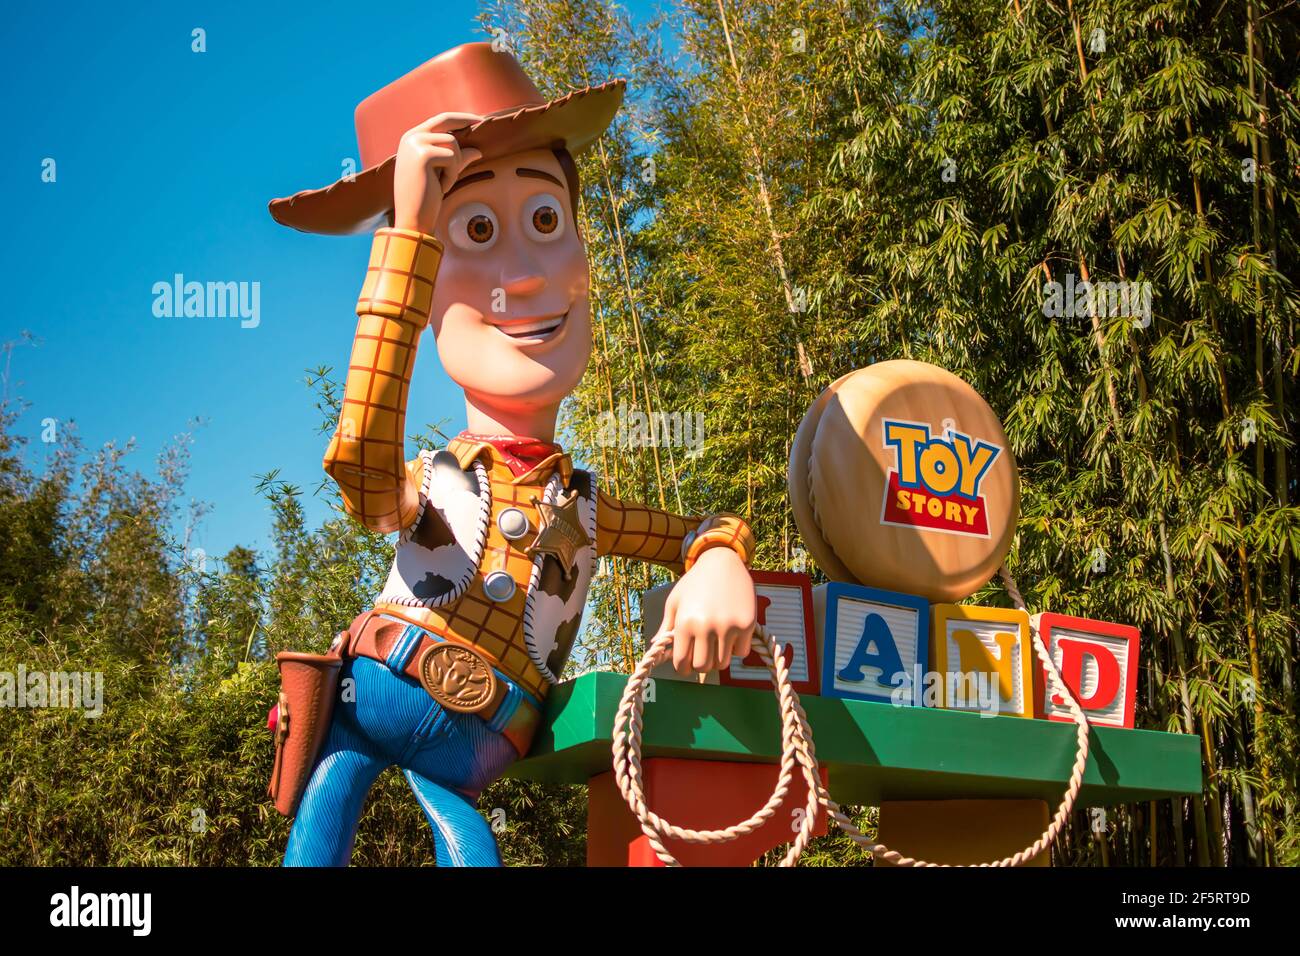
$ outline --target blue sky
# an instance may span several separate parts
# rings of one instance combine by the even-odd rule
[[[318,486],[325,440],[304,378],[306,368],[346,365],[369,239],[308,236],[277,226],[266,212],[267,200],[338,179],[345,158],[357,155],[351,111],[363,97],[447,47],[484,37],[475,20],[476,2],[385,2],[377,5],[336,2],[64,4],[10,9],[0,45],[5,75],[4,124],[11,145],[0,156],[9,226],[0,236],[9,298],[0,320],[0,343],[29,330],[40,344],[13,350],[8,392],[30,404],[16,427],[31,440],[28,457],[37,468],[48,449],[40,441],[42,420],[73,421],[87,448],[135,439],[134,467],[151,472],[157,452],[195,418],[206,421],[195,433],[189,495],[213,505],[192,543],[217,556],[236,543],[265,547],[269,517],[252,476],[273,469],[308,492]],[[157,318],[152,287],[179,273],[187,280],[260,283],[260,323],[243,329],[238,318]],[[464,426],[463,400],[441,370],[427,335],[417,367],[408,424],[446,420],[453,430]],[[205,29],[207,52],[192,52],[192,29]],[[309,520],[323,518],[326,506],[306,495]],[[55,160],[55,182],[41,181],[45,159]]]

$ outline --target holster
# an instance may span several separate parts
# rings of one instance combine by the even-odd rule
[[[284,651],[276,657],[281,679],[281,689],[278,705],[278,718],[275,730],[275,761],[268,791],[278,811],[288,817],[295,814],[327,735],[337,694],[343,654],[349,639],[348,632],[342,632],[326,654]]]

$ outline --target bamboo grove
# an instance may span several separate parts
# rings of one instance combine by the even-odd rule
[[[936,363],[968,379],[1004,418],[1023,474],[1023,518],[1010,562],[1032,605],[1135,623],[1144,631],[1139,726],[1196,734],[1203,740],[1204,792],[1200,799],[1127,806],[1105,818],[1078,813],[1057,862],[1100,865],[1296,863],[1295,555],[1300,545],[1294,441],[1296,216],[1300,90],[1295,57],[1300,18],[1294,4],[965,0],[961,3],[676,1],[652,30],[607,3],[513,0],[485,10],[484,28],[501,30],[528,68],[556,90],[619,74],[629,78],[629,102],[610,136],[584,160],[582,225],[592,261],[596,359],[566,418],[570,441],[617,491],[688,508],[731,507],[756,524],[764,567],[806,567],[783,487],[789,441],[806,406],[834,378],[871,362],[903,356]],[[586,634],[588,665],[631,669],[641,647],[637,595],[656,580],[642,568],[609,564],[598,581]],[[600,434],[619,408],[703,414],[706,438],[700,455]],[[1107,283],[1147,290],[1149,308],[1060,314],[1047,306],[1054,283]],[[976,599],[1008,603],[996,584]]]

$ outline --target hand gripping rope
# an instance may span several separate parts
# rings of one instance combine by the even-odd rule
[[[811,839],[819,803],[826,807],[829,816],[846,834],[877,857],[899,866],[942,866],[905,856],[881,844],[871,843],[844,813],[821,784],[810,727],[799,698],[791,684],[787,666],[770,633],[761,627],[755,629],[753,648],[770,672],[782,719],[782,754],[777,785],[767,803],[747,820],[724,829],[699,831],[678,827],[655,814],[646,804],[641,766],[644,688],[652,669],[671,655],[672,631],[656,634],[627,684],[614,720],[613,757],[617,785],[659,858],[670,867],[680,865],[662,841],[671,838],[698,844],[724,843],[749,833],[769,820],[785,799],[797,763],[808,788],[808,799],[796,836],[779,866],[794,866]],[[1054,691],[1065,700],[1077,727],[1077,753],[1065,794],[1050,825],[1035,842],[1015,854],[981,866],[1003,867],[1023,865],[1051,846],[1068,818],[1080,790],[1088,756],[1090,724],[1063,680],[1035,626],[1030,625],[1035,650],[1049,677]],[[1004,565],[998,570],[1017,609],[1025,610],[1025,603],[1014,579]]]

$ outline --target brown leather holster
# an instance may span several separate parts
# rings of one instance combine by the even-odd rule
[[[349,637],[344,631],[336,639],[327,654],[284,651],[276,655],[281,678],[281,689],[278,705],[278,718],[275,734],[275,762],[268,791],[278,811],[288,817],[295,814],[327,735],[338,690],[340,668]]]

